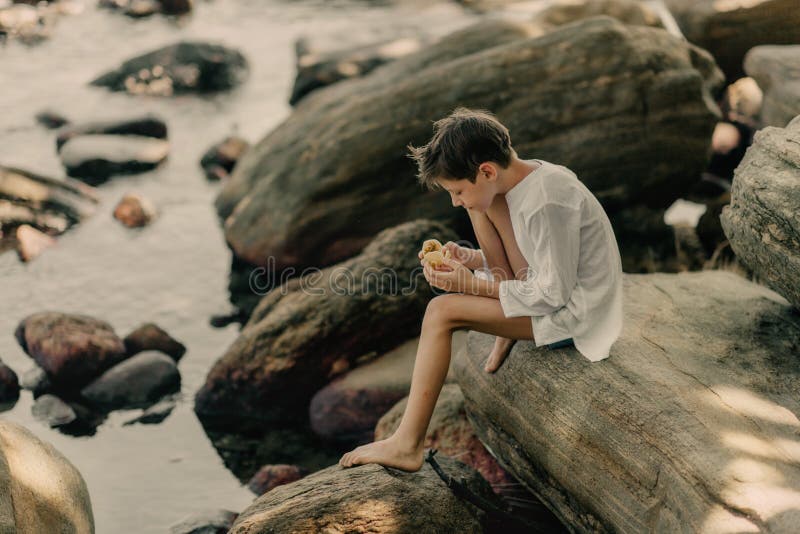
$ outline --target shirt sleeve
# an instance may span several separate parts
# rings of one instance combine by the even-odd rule
[[[580,234],[581,212],[580,205],[575,207],[554,203],[547,203],[527,218],[525,226],[527,235],[535,255],[526,280],[506,280],[500,282],[500,301],[505,317],[534,316],[547,315],[563,307],[568,301],[576,284],[580,252]]]

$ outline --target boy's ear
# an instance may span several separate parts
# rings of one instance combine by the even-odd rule
[[[495,168],[488,162],[483,162],[478,168],[479,173],[483,173],[485,178],[490,180],[496,177],[497,173]]]

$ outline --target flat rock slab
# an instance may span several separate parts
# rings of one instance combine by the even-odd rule
[[[134,174],[154,169],[166,159],[169,153],[170,145],[168,141],[149,137],[130,135],[84,135],[71,138],[61,147],[60,158],[69,175],[80,179],[92,185],[99,185],[115,174]]]
[[[762,281],[800,308],[800,118],[796,118],[785,128],[768,127],[755,133],[753,144],[736,170],[732,184],[730,205],[723,209],[721,219],[722,227],[738,259],[756,273]]]
[[[779,295],[729,272],[705,271],[696,273],[625,276],[625,326],[607,361],[591,363],[573,349],[536,348],[532,342],[519,342],[495,375],[484,373],[481,363],[493,344],[489,335],[470,334],[466,356],[457,360],[456,377],[465,396],[468,415],[482,441],[511,473],[536,493],[575,532],[795,532],[800,520],[800,360],[800,316]]]
[[[755,80],[764,93],[762,107],[760,115],[761,123],[766,126],[785,127],[792,119],[800,114],[800,45],[789,45],[785,46],[759,46],[750,50],[744,58],[744,68],[746,73]]]
[[[426,462],[419,472],[409,473],[372,464],[350,468],[331,466],[292,483],[276,487],[259,498],[241,513],[231,529],[229,534],[283,533],[298,532],[358,532],[408,534],[443,532],[482,533],[486,516],[481,510],[455,496]],[[461,477],[471,491],[489,500],[494,499],[490,487],[475,471],[460,462],[437,454],[437,461],[447,473],[457,480]]]

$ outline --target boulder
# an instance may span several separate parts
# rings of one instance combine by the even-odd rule
[[[736,170],[732,186],[730,204],[722,210],[721,221],[723,229],[738,259],[753,271],[759,279],[789,300],[795,306],[800,308],[800,217],[798,213],[800,209],[800,116],[784,128],[768,127],[755,133],[754,142],[741,164]]]
[[[419,472],[409,473],[373,464],[349,468],[331,466],[292,483],[280,486],[258,498],[240,514],[230,530],[230,534],[241,534],[259,532],[318,532],[323,524],[329,532],[390,532],[399,534],[429,532],[483,533],[487,515],[475,506],[455,496],[426,462]],[[457,480],[461,479],[472,492],[488,500],[494,500],[491,489],[478,473],[460,462],[437,454],[436,460],[446,472]]]
[[[446,383],[442,389],[434,410],[425,439],[424,447],[436,449],[445,455],[456,458],[475,469],[494,487],[501,487],[515,481],[497,462],[481,443],[466,416],[464,405],[464,397],[457,383]],[[408,397],[404,397],[382,416],[375,428],[375,440],[382,440],[392,436],[399,425],[406,408]]]
[[[17,227],[16,234],[17,249],[20,260],[24,262],[32,261],[47,249],[55,245],[57,241],[48,235],[27,224],[24,224]]]
[[[159,117],[151,114],[147,114],[140,117],[90,122],[72,125],[60,130],[56,140],[57,149],[59,152],[67,141],[75,137],[90,135],[117,135],[149,137],[166,140],[168,136],[167,124]]]
[[[307,38],[301,38],[295,43],[297,72],[289,103],[294,106],[310,92],[343,80],[363,76],[380,66],[412,53],[419,51],[425,43],[421,38],[406,37],[345,49],[321,52],[310,47]]]
[[[170,148],[168,141],[148,137],[129,135],[86,135],[72,138],[63,145],[60,152],[60,158],[68,175],[78,178],[91,185],[98,185],[105,182],[113,175],[142,173],[156,168],[167,158]]]
[[[181,378],[175,362],[169,357],[159,352],[147,351],[132,357],[113,367],[104,373],[81,391],[82,396],[94,405],[105,409],[128,408],[146,406],[157,401],[163,396],[180,390]]]
[[[153,350],[162,352],[168,355],[176,362],[180,361],[186,351],[186,347],[154,323],[146,323],[141,325],[128,334],[123,340],[127,354],[130,356],[146,350]]]
[[[248,420],[262,430],[266,420],[295,421],[306,418],[311,397],[334,376],[389,350],[418,334],[423,314],[431,293],[422,275],[417,254],[423,240],[434,237],[443,242],[455,239],[456,235],[440,224],[426,219],[403,224],[380,233],[359,256],[330,268],[312,271],[305,276],[292,279],[267,293],[256,308],[240,335],[211,369],[195,399],[195,412],[209,422],[213,419],[241,430]],[[254,279],[253,290],[258,289],[260,280]]]
[[[765,126],[785,127],[792,119],[800,114],[800,45],[796,44],[792,46],[759,46],[751,49],[744,58],[744,68],[747,74],[755,80],[764,93],[760,117],[761,123]]]
[[[49,443],[40,440],[25,428],[9,421],[0,420],[0,487],[4,488],[0,493],[0,531],[4,532],[25,534],[42,533],[94,533],[94,523],[89,492],[81,475],[73,465]]]
[[[311,94],[284,122],[247,152],[217,198],[216,207],[225,224],[225,237],[238,260],[261,266],[273,258],[276,270],[329,265],[358,252],[379,230],[422,215],[440,220],[464,219],[462,211],[453,209],[445,194],[421,191],[414,178],[416,171],[404,147],[426,143],[431,134],[431,122],[451,112],[454,103],[493,110],[511,132],[516,152],[564,164],[574,170],[610,211],[639,203],[664,208],[683,193],[706,166],[711,133],[719,112],[709,95],[721,85],[722,76],[707,53],[660,30],[623,24],[603,16],[567,25],[538,38],[526,38],[533,29],[505,22],[483,22],[446,38],[426,50],[398,60],[361,79],[348,80]]]
[[[625,275],[625,325],[609,359],[592,364],[573,347],[552,350],[526,341],[517,343],[503,365],[494,375],[483,372],[483,361],[492,344],[492,336],[470,333],[465,357],[457,359],[455,371],[474,430],[505,468],[539,496],[573,532],[794,532],[800,518],[800,457],[789,446],[797,442],[800,408],[800,363],[795,356],[800,345],[800,318],[784,299],[770,290],[726,271],[703,271],[698,273]]]
[[[29,225],[49,235],[57,235],[90,216],[94,213],[98,199],[96,192],[93,188],[79,181],[71,179],[55,179],[13,167],[0,166],[0,231],[11,235],[16,233],[15,229],[22,225]]]
[[[237,162],[249,147],[249,143],[243,138],[236,136],[229,136],[208,149],[201,158],[200,164],[209,179],[220,179],[219,169],[224,170],[226,176],[232,172]]]
[[[551,28],[571,23],[588,18],[605,15],[630,25],[638,25],[663,28],[663,24],[659,15],[648,4],[632,0],[597,0],[577,2],[569,0],[561,0],[550,3],[534,16],[533,22],[546,28]]]
[[[144,94],[162,96],[168,96],[189,93],[208,93],[229,90],[239,85],[246,79],[248,72],[248,63],[244,56],[238,51],[221,45],[201,42],[179,42],[127,60],[118,68],[100,76],[91,82],[92,85],[106,87],[114,91],[126,91],[133,94]]]
[[[296,481],[308,474],[308,471],[301,467],[295,465],[283,464],[262,466],[247,484],[249,489],[257,495],[261,495],[281,485]]]
[[[234,512],[221,509],[197,513],[170,527],[169,534],[226,534],[229,530],[238,515]]]
[[[136,193],[127,193],[120,200],[114,210],[113,216],[125,226],[131,228],[136,228],[145,226],[151,223],[157,216],[157,210],[154,204],[148,199]]]
[[[55,389],[66,390],[77,390],[105,371],[123,360],[126,356],[124,346],[109,324],[104,321],[83,315],[48,312],[39,312],[28,316],[20,322],[15,332],[16,339],[24,350],[44,370]]]
[[[19,397],[20,385],[17,374],[9,367],[0,360],[0,403],[6,403],[15,401]]]
[[[731,82],[741,77],[743,73],[743,59],[748,51],[757,45],[770,44],[795,44],[800,42],[800,12],[797,8],[797,0],[766,0],[752,1],[730,0],[665,0],[666,4],[674,16],[684,34],[689,41],[709,51]]]
[[[406,342],[374,360],[352,370],[328,384],[314,395],[309,406],[309,418],[311,427],[316,434],[326,439],[356,445],[373,441],[375,424],[391,407],[408,394],[419,340],[415,338]],[[452,352],[456,353],[464,347],[466,333],[459,331],[453,334]],[[448,380],[452,378],[449,372]]]

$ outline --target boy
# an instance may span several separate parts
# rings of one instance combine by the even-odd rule
[[[516,339],[533,340],[537,346],[562,346],[572,340],[579,352],[593,362],[606,358],[622,327],[621,259],[609,219],[593,194],[567,168],[540,160],[521,160],[511,147],[508,130],[489,113],[461,108],[434,124],[434,136],[426,146],[410,149],[419,167],[419,181],[431,189],[443,188],[450,194],[453,206],[467,209],[481,250],[475,251],[447,242],[454,259],[445,260],[445,267],[434,270],[423,260],[424,274],[430,285],[453,293],[435,297],[429,303],[424,316],[406,411],[396,432],[387,439],[361,446],[342,456],[339,462],[344,467],[375,462],[407,471],[417,471],[423,463],[423,444],[430,418],[448,370],[451,354],[451,334],[457,329],[470,329],[498,336],[485,365],[486,372],[494,372],[508,355]],[[483,264],[490,268],[491,276],[481,279],[471,272]]]

